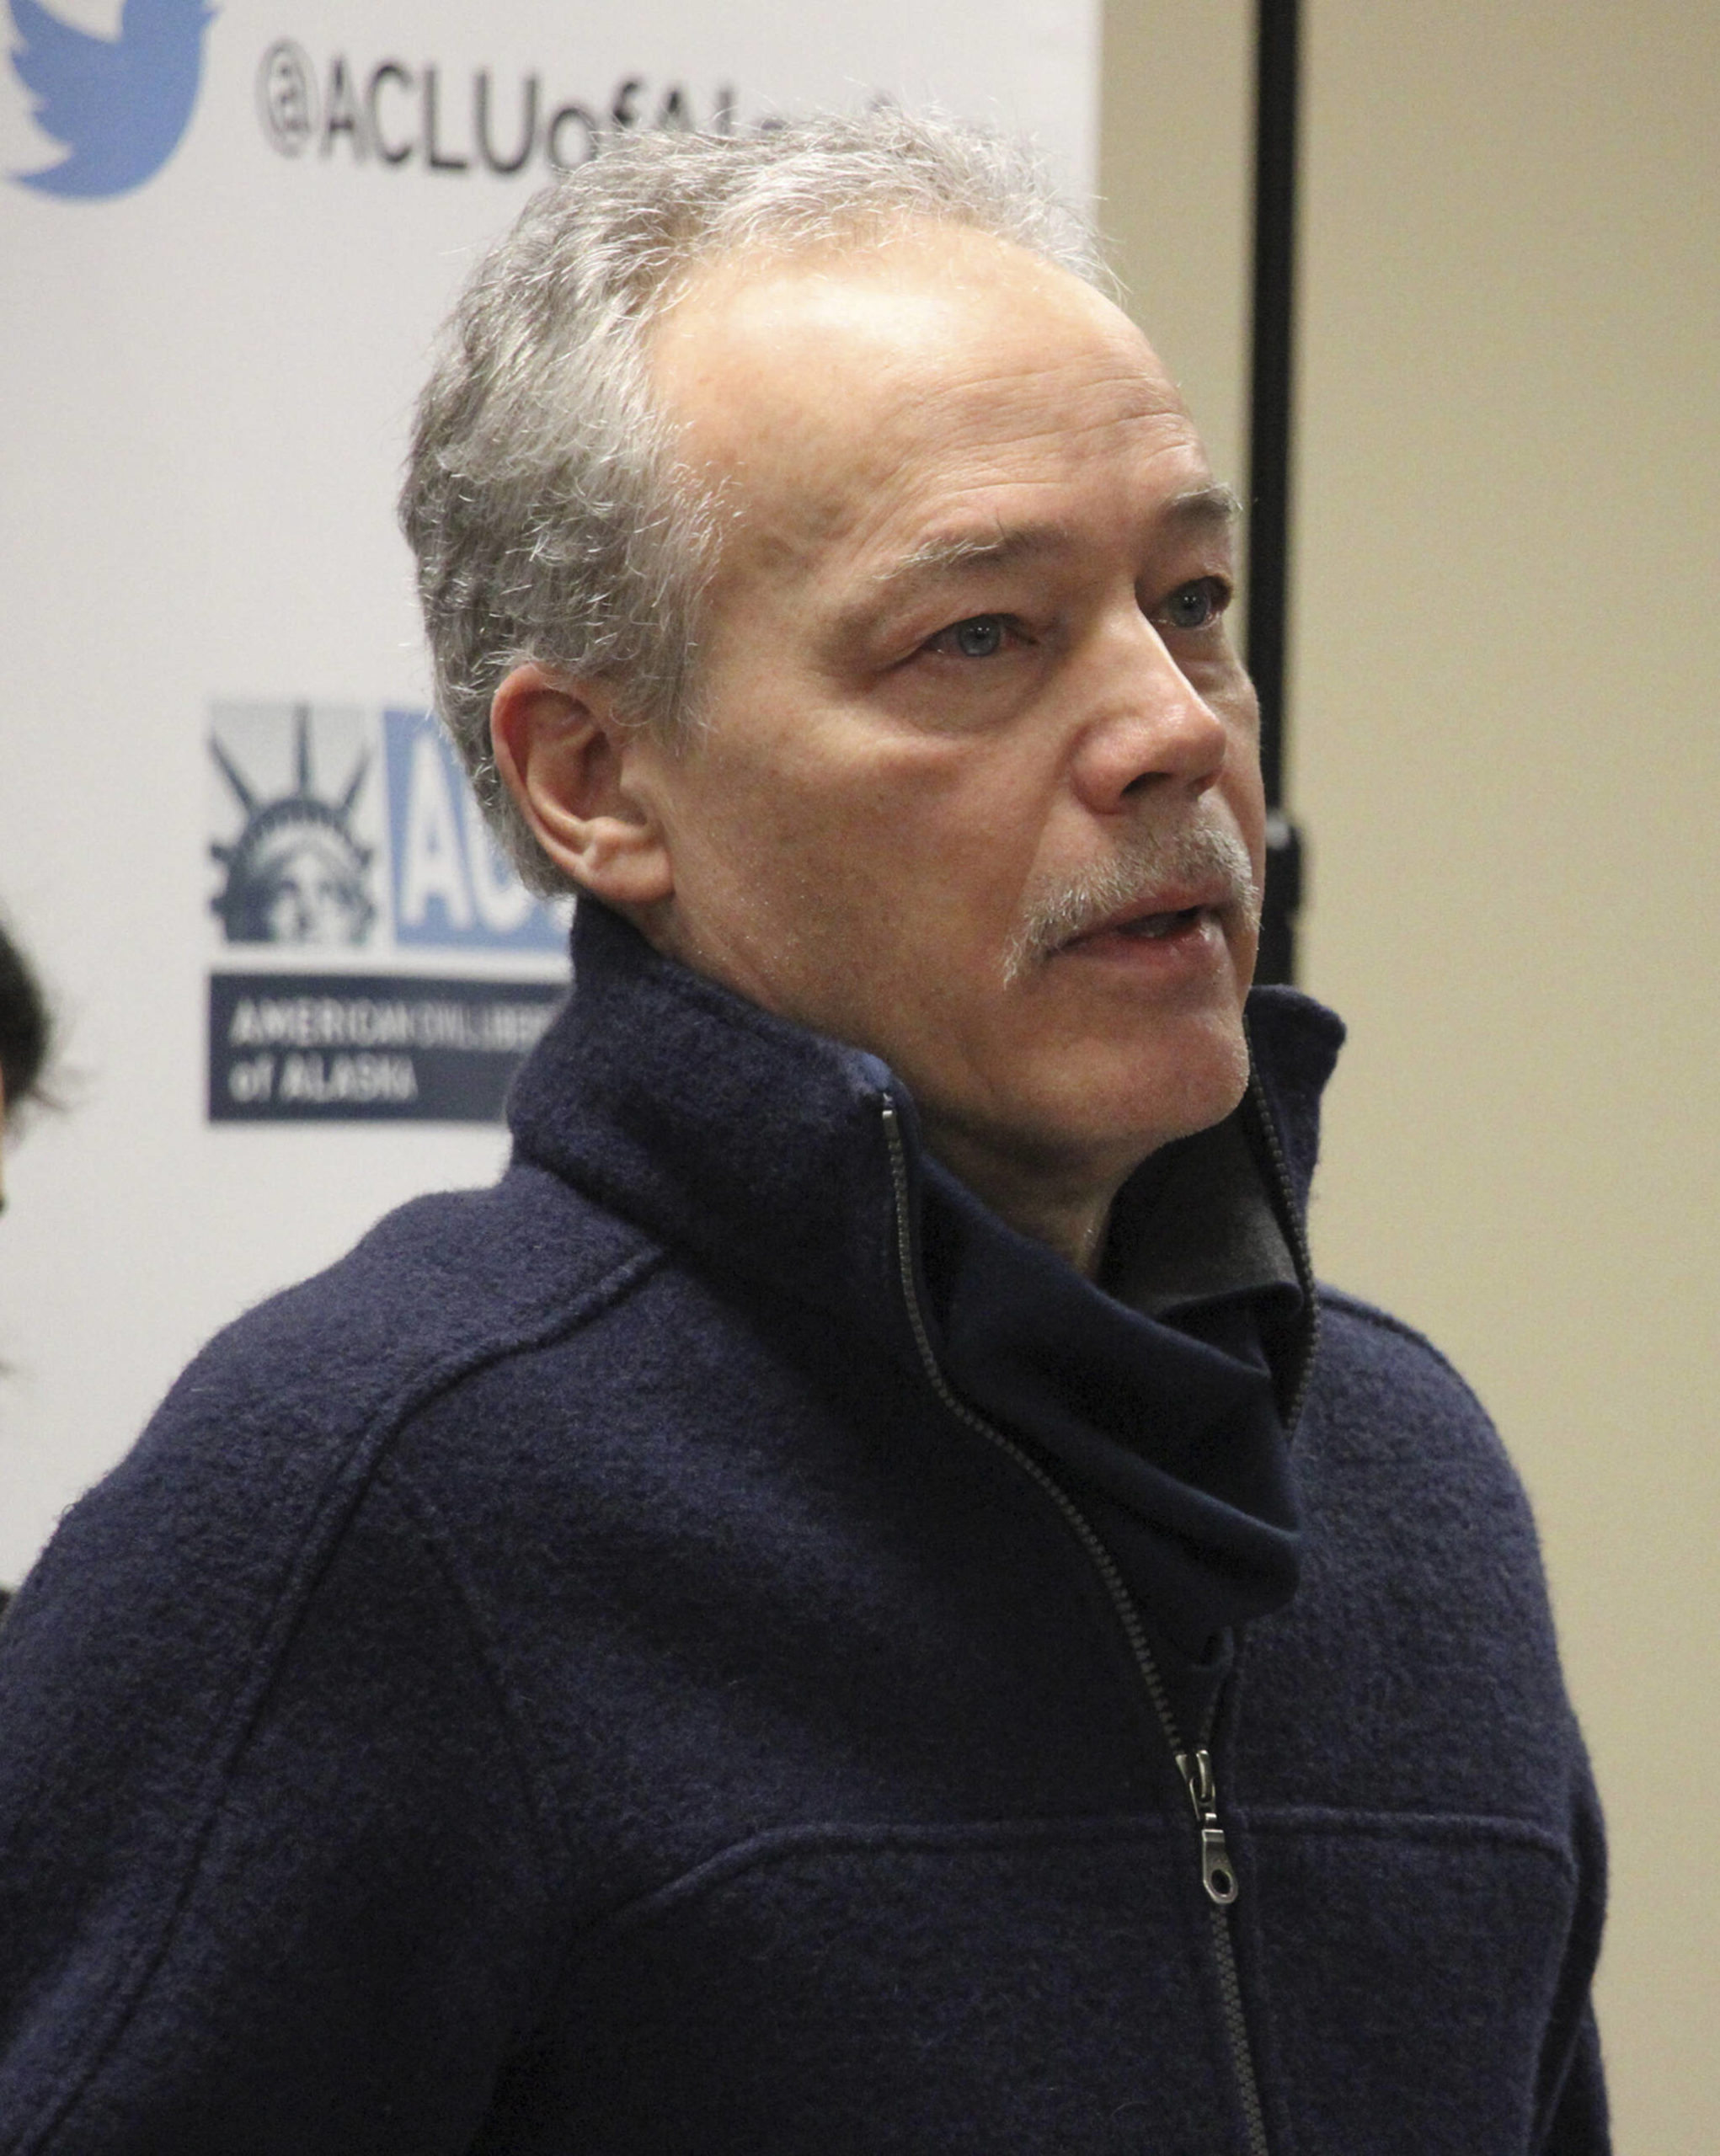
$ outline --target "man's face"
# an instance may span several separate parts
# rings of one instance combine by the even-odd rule
[[[1011,246],[939,227],[868,253],[705,271],[666,321],[654,351],[657,381],[692,467],[720,488],[725,521],[699,664],[704,725],[687,748],[648,755],[675,887],[643,924],[660,944],[769,1009],[877,1053],[908,1081],[937,1148],[959,1170],[1118,1179],[1149,1151],[1228,1113],[1247,1077],[1240,1011],[1254,960],[1263,817],[1253,696],[1222,624],[1233,572],[1230,518],[1182,401],[1140,334],[1098,294]]]

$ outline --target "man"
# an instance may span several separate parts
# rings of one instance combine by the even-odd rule
[[[1311,1283],[1301,1225],[1335,1022],[1285,990],[1250,1002],[1263,818],[1252,694],[1227,639],[1233,510],[1160,362],[1100,290],[1084,237],[1007,151],[889,115],[738,141],[634,141],[542,196],[472,281],[424,402],[405,496],[445,715],[528,874],[580,892],[574,995],[514,1091],[515,1163],[495,1190],[409,1206],[330,1273],[254,1314],[200,1358],[130,1460],[72,1514],[22,1594],[1,1658],[4,2147],[22,2150],[936,2151],[1600,2151],[1606,2137],[1588,1993],[1600,1918],[1599,1831],[1521,1494],[1470,1395],[1413,1335]]]

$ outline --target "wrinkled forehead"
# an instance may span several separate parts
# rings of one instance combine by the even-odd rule
[[[900,520],[915,498],[985,494],[1012,483],[1044,487],[1155,440],[1183,443],[1205,467],[1181,396],[1140,332],[1106,297],[1073,275],[1010,243],[960,229],[921,227],[863,248],[717,263],[692,279],[659,328],[652,353],[657,395],[677,427],[684,462],[721,503],[726,554],[737,541],[791,555],[847,541],[860,545],[882,519]]]

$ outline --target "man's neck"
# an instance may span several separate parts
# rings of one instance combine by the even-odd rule
[[[1001,1219],[1020,1233],[1049,1246],[1087,1278],[1097,1278],[1102,1262],[1113,1201],[1134,1164],[1114,1177],[1098,1180],[1080,1169],[1004,1157],[966,1132],[929,1117],[924,1118],[928,1149]]]

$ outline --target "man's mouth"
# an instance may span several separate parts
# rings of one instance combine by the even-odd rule
[[[1199,930],[1210,921],[1221,926],[1226,909],[1224,895],[1210,891],[1178,907],[1135,903],[1069,937],[1057,948],[1062,953],[1100,946],[1113,937],[1136,942],[1168,942]]]
[[[1258,897],[1252,861],[1240,835],[1223,823],[1209,820],[1162,834],[1144,830],[1087,868],[1051,881],[1031,892],[1005,952],[1003,975],[1007,985],[1025,979],[1038,967],[1066,955],[1114,956],[1130,944],[1163,947],[1166,962],[1178,950],[1190,956],[1204,946],[1231,942],[1258,920]]]
[[[1210,909],[1205,905],[1196,905],[1173,910],[1151,912],[1117,924],[1113,930],[1100,929],[1091,933],[1114,932],[1134,940],[1163,941],[1189,927],[1195,926]]]

